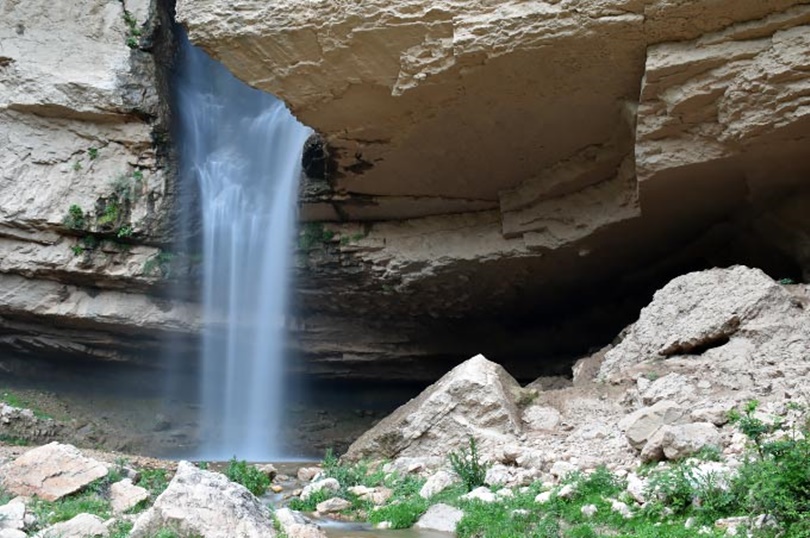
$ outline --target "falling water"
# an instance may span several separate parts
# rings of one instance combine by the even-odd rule
[[[205,319],[202,352],[201,412],[202,444],[200,457],[215,459],[239,458],[258,461],[282,457],[284,321],[302,146],[311,131],[299,123],[279,100],[242,83],[204,53],[184,40],[178,65],[177,90],[181,174],[196,178],[200,193],[203,234],[203,296]]]

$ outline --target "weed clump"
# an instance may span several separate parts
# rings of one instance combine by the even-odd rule
[[[469,440],[468,448],[463,448],[458,451],[453,451],[447,456],[452,469],[457,474],[469,491],[478,487],[484,485],[487,471],[490,467],[480,459],[476,440],[471,436]]]
[[[249,464],[245,461],[238,461],[233,457],[229,462],[224,474],[232,481],[242,485],[255,495],[260,496],[266,492],[270,484],[270,479],[267,474],[261,471],[254,466]]]

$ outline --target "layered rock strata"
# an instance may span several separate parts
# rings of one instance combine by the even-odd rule
[[[810,3],[802,0],[740,0],[733,4],[652,0],[458,2],[454,0],[347,3],[177,0],[177,17],[193,39],[248,83],[283,97],[300,119],[320,132],[307,148],[310,178],[302,184],[302,228],[297,269],[296,317],[290,321],[297,368],[324,375],[432,379],[460,357],[482,351],[531,377],[550,361],[535,360],[540,347],[547,358],[573,354],[548,325],[577,308],[600,320],[595,343],[625,321],[610,308],[625,296],[645,293],[684,268],[743,261],[797,277],[810,275],[808,121]],[[194,280],[196,260],[173,260],[168,248],[177,234],[170,216],[180,190],[164,160],[166,80],[171,48],[169,2],[83,0],[79,3],[7,2],[2,8],[0,75],[0,217],[0,345],[15,353],[119,359],[152,356],[165,335],[177,336],[178,350],[192,352],[199,316],[189,296],[166,298],[166,277]]]
[[[4,23],[0,29],[0,221],[0,341],[6,355],[31,351],[40,355],[70,357],[130,358],[140,352],[154,353],[158,330],[165,322],[173,331],[186,332],[195,328],[193,308],[156,298],[168,257],[162,249],[173,242],[171,216],[176,186],[165,157],[167,138],[165,81],[154,57],[172,46],[165,22],[161,23],[156,2],[129,0],[122,2],[84,0],[77,2],[5,2],[0,10]]]
[[[807,227],[784,203],[805,207],[810,167],[804,157],[810,147],[808,36],[810,32],[810,4],[800,0],[741,1],[733,5],[670,1],[458,2],[451,1],[348,4],[250,1],[178,0],[177,14],[192,38],[246,82],[284,98],[296,115],[319,132],[330,160],[304,188],[302,217],[315,222],[305,236],[299,279],[299,304],[305,315],[364,316],[394,325],[402,320],[517,317],[543,308],[554,309],[643,267],[656,286],[675,274],[654,265],[664,260],[681,268],[716,263],[761,263],[772,272],[806,273]]]

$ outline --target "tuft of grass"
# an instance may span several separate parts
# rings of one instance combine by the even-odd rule
[[[17,436],[0,433],[0,442],[7,445],[18,446],[27,446],[31,444],[27,439]]]
[[[127,538],[132,529],[134,525],[131,521],[119,520],[114,523],[110,529],[108,538]]]
[[[62,498],[57,501],[50,502],[34,498],[29,507],[36,517],[39,526],[43,528],[72,518],[82,513],[94,514],[104,519],[111,517],[112,511],[109,501],[94,489],[89,489],[81,493]]]
[[[229,462],[224,474],[232,481],[242,485],[248,489],[254,496],[261,496],[266,492],[270,484],[270,479],[267,474],[261,471],[254,466],[249,464],[245,461],[237,461],[234,456]]]
[[[315,511],[318,504],[330,498],[336,496],[334,492],[324,489],[315,492],[306,499],[296,498],[290,500],[288,506],[293,510],[304,512],[311,512]]]
[[[31,401],[19,395],[9,391],[3,391],[0,395],[0,400],[10,406],[23,409],[28,409],[32,411],[35,417],[42,419],[49,419],[53,417],[35,406]]]
[[[153,498],[155,498],[163,492],[168,487],[169,481],[168,472],[164,469],[144,469],[140,471],[140,477],[138,484],[148,490]]]

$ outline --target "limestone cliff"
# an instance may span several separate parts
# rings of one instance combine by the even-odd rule
[[[161,29],[156,6],[144,0],[83,0],[72,2],[13,0],[0,4],[0,206],[0,341],[4,357],[26,351],[47,356],[119,359],[153,351],[159,339],[157,328],[187,332],[195,326],[194,318],[183,305],[154,299],[165,256],[160,248],[172,243],[169,208],[173,205],[174,181],[162,152],[167,132],[164,89],[153,52],[167,46],[168,35]]]
[[[395,2],[177,0],[177,15],[194,41],[227,65],[240,79],[284,98],[298,117],[321,133],[332,163],[304,189],[303,211],[307,255],[301,261],[299,301],[305,313],[369,319],[392,327],[404,319],[417,321],[440,355],[442,321],[463,318],[467,337],[455,336],[455,342],[492,343],[492,331],[469,330],[471,317],[501,320],[548,316],[575,297],[636,285],[647,277],[658,282],[685,268],[736,262],[764,265],[774,273],[807,275],[808,227],[796,215],[807,211],[808,197],[795,192],[810,186],[810,2],[799,0],[744,0],[729,2],[666,0],[441,1],[403,0]],[[323,353],[324,362],[353,361],[361,372],[374,351]],[[537,335],[535,350],[549,342]]]
[[[302,187],[302,227],[297,268],[296,315],[289,323],[300,366],[322,375],[432,379],[463,357],[482,351],[520,377],[536,376],[544,361],[608,339],[645,303],[645,294],[682,270],[737,261],[767,268],[774,276],[810,276],[810,160],[810,0],[737,0],[733,2],[666,0],[429,1],[177,0],[176,14],[193,39],[248,83],[282,97],[301,120],[319,131],[318,154]],[[72,3],[11,0],[0,5],[4,24],[0,31],[0,167],[0,335],[4,349],[119,358],[151,353],[166,332],[186,340],[198,330],[196,307],[187,297],[168,297],[164,276],[178,277],[168,251],[177,232],[171,217],[179,189],[165,152],[168,93],[164,85],[172,47],[169,2],[83,0]],[[184,275],[193,278],[193,260],[184,260]]]

